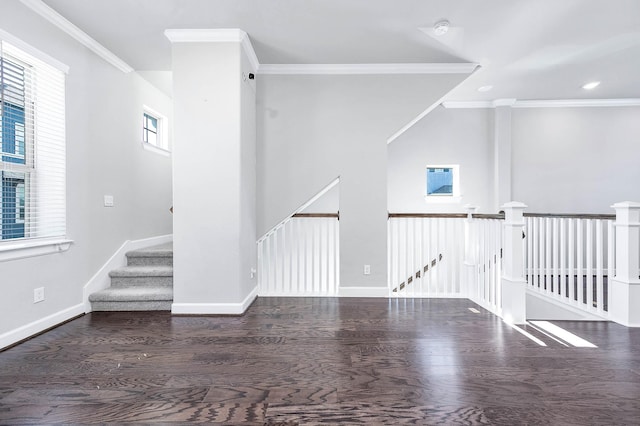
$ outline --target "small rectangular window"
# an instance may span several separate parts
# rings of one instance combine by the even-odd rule
[[[157,146],[158,138],[157,139],[158,131],[158,119],[144,112],[143,135],[143,141]]]
[[[145,106],[143,108],[142,137],[143,148],[167,155],[169,150],[167,126],[167,119],[163,116],[155,111]]]
[[[430,165],[426,167],[426,198],[435,199],[439,197],[451,197],[449,200],[455,199],[460,197],[459,180],[459,165]]]

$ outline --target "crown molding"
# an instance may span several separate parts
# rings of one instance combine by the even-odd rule
[[[188,42],[241,42],[248,34],[242,30],[233,28],[226,28],[224,29],[168,29],[164,31],[165,36],[173,43]]]
[[[514,108],[558,108],[581,107],[617,107],[640,106],[640,98],[623,98],[619,99],[591,99],[559,100],[528,100],[500,99],[492,101],[446,101],[441,104],[446,108],[454,109],[473,108],[494,108],[498,106],[510,106]]]
[[[92,51],[97,55],[123,72],[129,73],[135,70],[132,67],[69,21],[53,9],[40,0],[20,0],[23,4],[50,22],[61,30]]]
[[[502,98],[500,99],[496,99],[492,101],[492,103],[493,107],[497,107],[506,106],[512,107],[516,104],[517,100],[513,98]]]
[[[442,106],[448,109],[468,109],[491,108],[495,107],[492,101],[446,101],[442,102]]]
[[[618,99],[585,99],[563,100],[519,100],[512,106],[515,108],[538,108],[567,107],[613,107],[636,106],[640,106],[640,98],[622,98]]]
[[[256,73],[260,66],[259,61],[251,43],[250,38],[247,34],[242,40],[241,44],[243,48],[254,71],[256,71]]]
[[[476,70],[479,65],[475,63],[385,63],[381,64],[261,64],[257,72],[264,75],[355,75],[378,74],[469,74]]]
[[[4,41],[40,60],[48,64],[66,74],[69,74],[69,66],[28,44],[24,42],[20,39],[0,29],[0,43]]]
[[[173,43],[208,42],[233,42],[240,43],[246,54],[254,70],[258,70],[260,66],[259,62],[248,35],[244,30],[229,28],[227,29],[167,29],[164,33],[167,38]]]

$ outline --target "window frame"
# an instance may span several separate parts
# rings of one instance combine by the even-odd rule
[[[26,226],[32,218],[31,201],[39,202],[38,195],[35,191],[34,176],[40,173],[36,167],[35,158],[40,142],[35,133],[34,120],[44,106],[35,103],[34,87],[40,87],[39,83],[33,84],[33,77],[24,77],[31,82],[28,86],[25,95],[23,136],[24,151],[23,155],[13,155],[9,157],[24,159],[24,163],[8,161],[3,163],[11,163],[11,167],[2,167],[3,172],[20,173],[25,176],[24,183],[25,200],[24,209],[24,221],[21,216],[21,206],[16,195],[16,204],[15,208],[16,222],[25,224],[24,236],[20,238],[11,238],[0,240],[0,262],[18,259],[63,252],[69,249],[73,241],[66,237],[66,209],[64,209],[64,221],[61,234],[31,234],[31,229]],[[66,101],[64,94],[65,77],[69,71],[69,67],[12,35],[0,29],[0,52],[5,59],[11,62],[16,62],[20,65],[27,64],[29,72],[40,73],[40,67],[48,67],[45,74],[54,70],[60,73],[62,85],[56,86],[62,89],[59,107],[64,111]],[[57,126],[63,130],[60,135],[63,152],[65,143],[64,126],[64,120]],[[64,178],[58,183],[62,185],[62,196],[66,198]]]
[[[424,200],[430,203],[456,203],[461,201],[460,178],[460,166],[457,164],[429,164],[424,167],[424,175],[425,179],[424,184]],[[429,194],[428,192],[429,178],[429,169],[452,169],[452,193],[435,193]]]
[[[166,156],[170,156],[171,152],[169,147],[168,132],[168,122],[167,117],[146,105],[143,105],[142,112],[142,136],[141,141],[143,149]],[[148,141],[145,137],[149,131],[146,126],[147,122],[147,116],[156,120],[156,142],[155,144]]]

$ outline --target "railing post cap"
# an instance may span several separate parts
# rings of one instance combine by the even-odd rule
[[[619,202],[612,205],[611,207],[615,209],[640,209],[640,202],[626,201],[622,201],[624,202]]]
[[[511,202],[509,202],[502,205],[501,208],[506,209],[524,209],[528,207],[528,206],[521,202],[513,201]]]

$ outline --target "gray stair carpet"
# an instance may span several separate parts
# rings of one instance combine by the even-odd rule
[[[171,310],[173,298],[173,245],[169,243],[158,246],[126,253],[127,266],[113,270],[109,274],[111,281],[111,286],[103,290],[94,293],[89,296],[93,311],[132,311]]]

